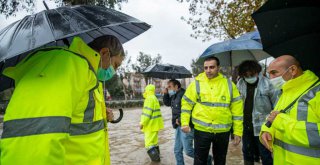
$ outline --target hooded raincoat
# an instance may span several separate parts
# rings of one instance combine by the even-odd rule
[[[142,125],[143,126],[142,131],[144,132],[145,136],[145,147],[148,148],[159,145],[158,144],[158,131],[164,128],[164,125],[160,109],[160,105],[158,100],[156,96],[155,95],[155,86],[153,85],[147,85],[144,92],[143,97],[145,98],[142,115],[141,116],[140,125]]]

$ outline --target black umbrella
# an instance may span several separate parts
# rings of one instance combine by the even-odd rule
[[[68,45],[74,36],[79,36],[87,43],[100,36],[108,34],[116,36],[122,43],[126,42],[144,32],[151,27],[147,24],[123,13],[103,7],[82,5],[84,6],[78,6],[62,7],[48,10],[24,17],[23,19],[11,24],[0,31],[0,71],[9,66],[13,66],[23,59],[29,52],[39,48],[50,46],[59,46]],[[13,85],[13,81],[2,76],[0,79],[0,91]]]
[[[123,43],[137,36],[151,27],[149,25],[123,13],[103,7],[97,6],[89,6],[86,5],[82,6],[78,6],[64,7],[43,11],[36,14],[26,16],[23,19],[13,23],[0,31],[0,61],[2,61],[48,44],[51,46],[56,45],[62,45],[71,40],[76,35],[81,37],[87,43],[102,35],[109,34],[115,36]]]
[[[150,77],[164,79],[175,79],[188,78],[192,77],[192,76],[191,72],[187,70],[184,66],[180,66],[168,64],[154,64],[156,65],[152,65],[145,69],[145,70],[143,73],[145,76]]]
[[[258,28],[261,38],[264,50],[274,57],[287,54],[295,56],[301,63],[303,68],[312,70],[318,74],[320,74],[320,66],[317,59],[319,59],[320,51],[320,0],[268,0],[261,8],[252,15]]]

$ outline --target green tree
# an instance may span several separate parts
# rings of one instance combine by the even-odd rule
[[[132,65],[133,70],[138,73],[141,73],[148,67],[155,64],[159,64],[162,63],[162,56],[159,54],[156,55],[156,57],[152,57],[151,55],[143,53],[144,52],[139,52],[139,54],[137,58],[137,63],[133,64]],[[148,77],[145,77],[145,81],[147,85],[148,82]]]
[[[2,14],[6,16],[7,17],[11,16],[15,16],[15,13],[22,11],[33,12],[35,8],[35,6],[36,0],[0,0],[0,14]],[[116,6],[121,9],[121,3],[129,1],[127,0],[51,0],[49,1],[53,1],[58,5],[56,6],[76,5],[93,5],[104,6],[110,8],[115,8]]]
[[[176,1],[189,3],[189,12],[192,16],[188,18],[182,17],[182,20],[186,21],[193,29],[193,34],[190,35],[195,38],[200,38],[204,41],[207,41],[213,38],[228,39],[235,38],[244,33],[249,32],[254,30],[255,24],[251,16],[251,14],[259,8],[267,0],[178,0]]]
[[[152,65],[162,63],[162,58],[160,54],[157,54],[157,56],[153,58],[150,54],[146,54],[142,52],[139,52],[139,54],[137,58],[137,63],[132,65],[133,70],[136,72],[141,73],[148,67]]]

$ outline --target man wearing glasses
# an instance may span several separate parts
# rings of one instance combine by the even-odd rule
[[[222,165],[226,164],[226,157],[229,141],[230,128],[233,126],[234,132],[234,145],[238,145],[240,142],[243,130],[243,102],[239,93],[235,85],[229,79],[224,77],[219,71],[220,69],[219,65],[220,63],[218,58],[214,57],[210,57],[204,60],[204,73],[199,74],[187,89],[182,99],[181,118],[181,129],[186,133],[191,131],[189,126],[190,116],[195,128],[194,133],[195,152],[194,165],[206,165],[209,152],[212,143],[212,151],[215,165]]]

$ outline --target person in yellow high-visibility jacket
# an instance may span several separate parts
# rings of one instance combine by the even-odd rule
[[[189,85],[182,99],[181,118],[181,128],[185,133],[190,131],[189,123],[190,117],[194,125],[194,138],[195,150],[194,165],[206,165],[211,144],[212,143],[213,156],[215,165],[224,164],[226,163],[226,156],[228,147],[230,130],[233,125],[234,133],[234,144],[238,145],[240,142],[243,130],[243,102],[239,93],[235,85],[228,79],[219,73],[219,59],[215,57],[208,57],[204,63],[204,71],[206,72],[200,74],[195,78],[196,80]]]
[[[277,58],[269,65],[268,70],[272,84],[283,91],[279,98],[274,110],[267,119],[271,124],[270,128],[263,124],[260,135],[260,139],[265,146],[271,151],[273,152],[273,165],[301,165],[299,164],[313,165],[320,164],[320,84],[319,77],[309,70],[305,71],[302,70],[298,61],[293,56],[285,55]],[[283,113],[278,112],[281,110],[287,110]]]
[[[96,39],[88,45],[82,41],[79,37],[75,37],[69,48],[55,47],[39,50],[31,54],[14,67],[8,68],[4,71],[5,75],[15,80],[15,89],[4,116],[4,124],[0,147],[1,151],[0,165],[110,165],[110,161],[107,126],[107,119],[112,120],[112,113],[106,113],[106,109],[101,82],[111,78],[117,68],[121,63],[124,57],[124,52],[121,44],[117,38],[113,36],[106,35]]]
[[[159,156],[160,152],[158,142],[158,133],[164,126],[162,116],[161,114],[159,101],[155,95],[155,86],[153,85],[147,85],[143,94],[143,96],[145,99],[143,107],[143,111],[141,116],[140,125],[140,129],[144,132],[145,138],[145,146],[148,151],[147,151],[152,161],[160,161],[160,157]]]

